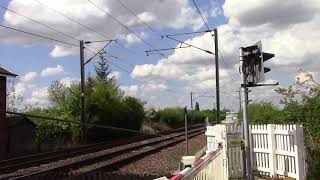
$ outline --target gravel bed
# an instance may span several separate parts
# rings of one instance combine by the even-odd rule
[[[131,162],[130,158],[136,158],[140,156],[145,156],[145,154],[152,153],[153,151],[157,151],[162,148],[164,148],[167,146],[171,146],[176,143],[185,140],[183,136],[164,141],[161,142],[153,145],[143,147],[124,154],[118,155],[120,156],[115,156],[110,159],[105,160],[94,163],[87,166],[84,166],[76,170],[71,171],[72,174],[81,174],[88,173],[94,171],[120,163],[122,164],[125,163],[129,163]],[[200,133],[195,133],[197,134],[189,134],[190,138],[191,136],[193,137],[198,135]]]
[[[169,177],[173,174],[178,171],[180,161],[185,152],[185,142],[182,142],[170,147],[162,150],[150,155],[131,163],[120,168],[116,173],[126,173],[142,175],[154,175],[160,177],[165,176]],[[189,140],[189,154],[194,155],[206,145],[206,138],[203,132],[203,134],[194,137]]]
[[[121,146],[116,147],[111,149],[102,150],[97,152],[90,153],[74,157],[68,158],[61,160],[44,164],[41,165],[18,170],[14,172],[8,174],[4,174],[0,175],[0,179],[5,178],[19,176],[27,174],[44,170],[46,170],[57,167],[61,167],[67,164],[77,163],[78,162],[93,158],[101,157],[107,154],[119,151],[119,150],[123,150],[127,148],[136,146],[139,144],[143,144],[152,141],[156,141],[160,139],[170,139],[170,137],[175,137],[175,136],[180,133],[175,133],[170,135],[161,137],[155,138],[151,140],[146,140]],[[193,130],[191,131],[195,131],[197,130]]]

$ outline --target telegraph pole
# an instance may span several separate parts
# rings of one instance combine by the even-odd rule
[[[186,147],[185,151],[187,157],[189,153],[188,152],[188,129],[187,125],[188,127],[187,118],[187,106],[184,107],[184,112],[185,126],[185,140],[186,144],[185,149]]]
[[[219,122],[220,120],[220,104],[219,81],[219,63],[218,58],[219,58],[218,41],[218,33],[216,27],[214,30],[214,37],[215,43],[214,41],[215,47],[215,60],[216,76],[216,103],[217,107],[216,112],[216,121]]]
[[[82,40],[80,40],[80,62],[81,80],[81,87],[80,102],[80,106],[81,112],[80,116],[81,130],[81,142],[83,143],[85,139],[84,137],[85,135],[84,127],[85,119],[85,95],[84,91],[85,85],[85,72],[84,65],[85,67],[84,60],[84,41]]]
[[[243,48],[240,48],[240,58],[241,78],[241,82],[242,80],[241,86],[241,90],[243,99],[242,103],[243,113],[243,125],[245,144],[245,158],[246,162],[245,169],[246,169],[245,176],[246,180],[251,180],[252,176],[251,173],[252,173],[251,166],[251,162],[250,145],[249,126],[248,117],[247,106],[248,102],[248,97],[247,80],[247,75],[244,71],[245,67],[244,66],[244,55]]]
[[[238,91],[239,95],[239,113],[242,109],[242,104],[241,106],[242,101],[241,94],[241,90]]]
[[[85,142],[86,140],[86,136],[85,129],[84,125],[86,121],[85,116],[86,118],[85,111],[85,65],[87,64],[94,58],[112,42],[117,40],[113,40],[95,41],[88,41],[84,42],[83,40],[80,40],[80,65],[81,81],[81,85],[80,103],[80,107],[81,111],[80,114],[81,132],[81,142]],[[109,42],[101,49],[85,62],[84,59],[84,48],[85,50],[84,44],[93,43],[96,42]]]
[[[193,110],[193,94],[194,93],[190,92],[191,102],[191,110]]]
[[[191,102],[190,106],[191,105],[190,111],[191,109],[191,113],[190,120],[192,123],[193,119],[193,92],[190,92],[190,96],[191,100],[190,98]]]

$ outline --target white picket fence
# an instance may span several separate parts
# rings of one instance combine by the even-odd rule
[[[225,124],[227,129],[227,149],[228,169],[228,175],[229,179],[241,179],[243,176],[243,160],[241,146],[242,136],[243,138],[242,131],[242,126],[235,123],[236,124]]]
[[[271,177],[289,177],[302,180],[306,178],[305,161],[305,152],[303,140],[303,130],[302,126],[298,125],[279,125],[270,124],[266,125],[251,125],[250,131],[251,143],[252,167],[261,174],[270,176]]]
[[[299,125],[279,125],[270,124],[266,125],[251,125],[250,127],[252,167],[254,171],[262,175],[273,177],[289,177],[301,180],[306,179],[305,158],[305,148],[303,140],[303,128]],[[207,127],[207,145],[208,150],[216,148],[217,142],[221,142],[224,146],[225,154],[224,158],[226,158],[228,167],[225,173],[228,178],[239,178],[243,177],[243,160],[241,146],[240,142],[242,138],[242,125],[232,124],[216,125],[211,127]]]
[[[303,141],[303,128],[299,125],[278,125],[270,124],[266,125],[250,125],[250,133],[252,169],[260,174],[272,177],[290,177],[298,180],[302,180],[306,179],[305,159],[305,149]],[[181,179],[204,180],[218,179],[225,180],[231,178],[242,178],[243,168],[243,161],[241,145],[242,133],[242,126],[235,124],[221,124],[213,126],[207,126],[206,137],[207,135],[207,154],[197,161],[192,166],[186,168],[175,176],[170,179],[173,180],[183,180]],[[158,179],[168,179],[164,177]]]

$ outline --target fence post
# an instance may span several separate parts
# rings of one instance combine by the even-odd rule
[[[223,176],[226,180],[227,179],[229,178],[229,174],[228,167],[229,167],[228,162],[227,152],[228,148],[227,129],[227,125],[221,125],[221,137],[220,137],[222,141],[223,151],[223,155],[222,162],[224,171]]]
[[[267,125],[268,133],[268,144],[269,156],[270,176],[272,177],[276,177],[277,173],[276,174],[277,169],[276,148],[275,139],[274,126],[273,124],[269,124]]]
[[[207,126],[205,134],[207,138],[207,147],[206,154],[216,149],[216,132],[214,132],[214,126]]]
[[[294,144],[295,152],[295,156],[296,162],[295,160],[296,166],[296,170],[297,178],[298,180],[302,180],[305,179],[305,172],[304,174],[305,168],[304,170],[305,164],[304,150],[303,135],[303,130],[302,126],[296,125],[294,125],[295,132],[294,136],[295,146]]]

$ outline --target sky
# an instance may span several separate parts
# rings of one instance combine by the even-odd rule
[[[113,75],[117,78],[119,86],[126,94],[140,98],[147,103],[145,107],[154,107],[158,108],[190,106],[190,92],[194,92],[195,101],[199,102],[201,109],[213,108],[215,104],[215,95],[215,75],[214,56],[192,47],[172,50],[146,55],[145,50],[180,47],[180,43],[160,36],[164,35],[207,30],[206,26],[198,13],[192,0],[58,0],[0,0],[1,25],[15,28],[69,43],[65,44],[25,34],[0,27],[1,66],[19,75],[16,79],[10,79],[9,87],[14,87],[16,94],[22,96],[25,103],[40,107],[45,107],[49,106],[47,88],[53,81],[57,80],[68,86],[73,81],[78,81],[80,76],[79,53],[79,40],[90,41],[98,41],[117,38],[117,42],[112,42],[106,49]],[[219,57],[221,107],[236,110],[239,106],[238,90],[240,86],[239,63],[239,48],[249,46],[261,39],[264,52],[274,53],[275,57],[266,62],[266,66],[271,67],[271,72],[266,74],[266,82],[279,82],[279,87],[286,87],[294,83],[296,79],[306,77],[302,70],[312,74],[317,79],[320,67],[317,57],[320,52],[320,2],[316,0],[287,0],[283,1],[273,0],[195,0],[209,27],[218,29],[219,49],[222,57]],[[209,32],[187,35],[175,36],[175,38],[210,51],[214,51],[215,45]],[[253,88],[249,95],[250,99],[257,102],[262,101],[279,103],[279,97],[274,91],[274,87],[265,87]],[[107,42],[96,42],[86,46],[85,58],[89,59],[97,49],[102,48]],[[86,65],[86,75],[94,73],[95,60]]]

